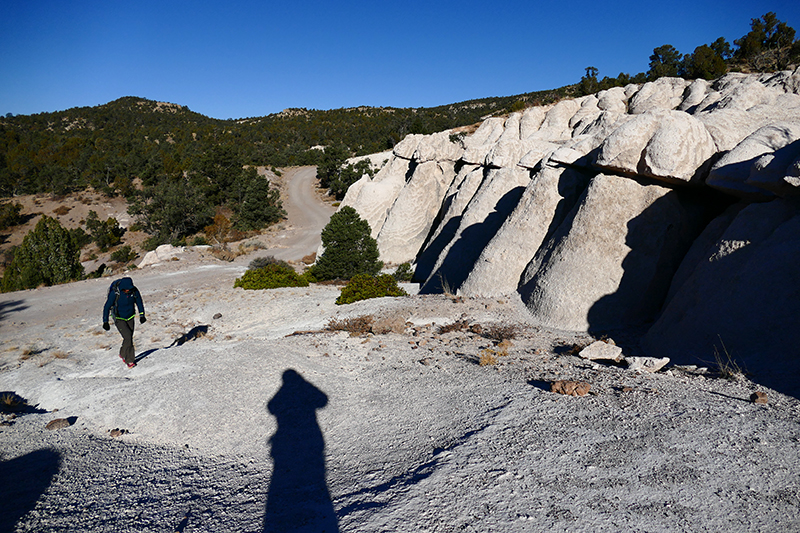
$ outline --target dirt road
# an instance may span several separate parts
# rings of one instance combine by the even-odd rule
[[[335,209],[330,202],[325,202],[316,187],[316,167],[298,167],[287,170],[284,176],[285,189],[283,199],[288,218],[280,227],[258,238],[268,247],[256,253],[240,257],[230,263],[220,261],[205,253],[190,249],[179,255],[177,261],[169,261],[149,266],[129,273],[145,297],[146,302],[169,300],[176,287],[183,291],[198,291],[222,286],[231,287],[235,278],[240,276],[254,257],[271,255],[285,261],[297,261],[316,251],[321,242],[320,234]],[[0,331],[5,336],[19,332],[18,328],[51,324],[69,317],[82,317],[88,327],[95,324],[86,317],[95,317],[98,325],[101,321],[101,312],[106,290],[110,282],[108,278],[88,280],[36,290],[19,291],[0,295]],[[77,285],[81,290],[74,290]]]

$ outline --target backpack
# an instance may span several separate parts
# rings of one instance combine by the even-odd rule
[[[112,305],[111,309],[110,318],[113,323],[117,314],[118,303],[120,296],[121,292],[119,288],[120,279],[113,281],[108,290],[107,299],[110,298],[112,293],[114,294],[114,301]]]
[[[118,314],[118,305],[121,295],[120,282],[125,278],[121,278],[112,282],[112,283],[109,287],[107,295],[107,299],[111,298],[112,293],[113,295],[113,303],[110,312],[110,317],[113,322]],[[131,298],[138,294],[138,289],[131,284],[132,286]]]

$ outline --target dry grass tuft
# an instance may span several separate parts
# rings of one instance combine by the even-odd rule
[[[0,405],[5,409],[13,409],[21,406],[25,404],[25,400],[12,392],[4,392],[0,397]]]
[[[345,331],[349,332],[351,336],[356,336],[369,333],[370,334],[374,320],[372,316],[366,315],[362,316],[341,319],[331,319],[325,328],[330,331]]]
[[[459,320],[450,324],[443,325],[438,328],[438,334],[444,334],[454,332],[459,332],[467,330],[469,328],[469,324],[467,320]]]
[[[721,345],[722,353],[715,345],[714,350],[714,362],[719,375],[724,379],[735,381],[743,379],[746,373],[731,356],[719,335],[718,336]]]
[[[497,351],[490,348],[484,348],[479,354],[479,366],[491,366],[496,365],[499,361],[499,355]]]
[[[69,356],[69,354],[63,351],[58,351],[54,352],[53,355],[56,359],[67,359]]]
[[[516,325],[508,325],[494,324],[483,329],[482,336],[500,342],[513,339],[519,334],[520,328]]]

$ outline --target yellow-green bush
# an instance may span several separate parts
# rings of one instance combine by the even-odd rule
[[[358,274],[353,276],[341,292],[335,303],[339,305],[352,303],[358,301],[373,298],[390,296],[395,297],[408,295],[405,291],[397,285],[397,281],[391,275],[385,274],[375,277],[364,274]]]
[[[271,289],[283,287],[307,287],[309,284],[307,280],[299,275],[289,266],[282,265],[277,263],[267,265],[261,268],[246,271],[242,277],[235,279],[234,288],[240,287],[246,290],[254,290]]]

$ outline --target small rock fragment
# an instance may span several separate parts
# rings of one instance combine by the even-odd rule
[[[589,391],[591,387],[590,383],[565,380],[560,380],[551,383],[551,392],[565,395],[576,396],[585,396]]]
[[[213,319],[219,319],[223,316],[222,315],[221,313],[217,313],[213,315]]]
[[[628,370],[649,372],[653,373],[658,371],[668,364],[670,360],[669,358],[637,357],[626,357],[625,360],[627,362]]]
[[[757,391],[751,394],[750,399],[753,403],[760,404],[768,404],[768,399],[767,394],[761,391]]]
[[[595,342],[581,350],[578,355],[584,359],[593,360],[608,360],[616,362],[620,362],[623,358],[622,354],[622,350],[620,347],[601,341],[595,341]]]
[[[71,424],[69,420],[65,418],[57,418],[49,422],[45,427],[49,430],[56,430],[65,428],[70,426]]]
[[[109,431],[110,436],[115,438],[125,434],[129,431],[125,429],[116,428]]]

